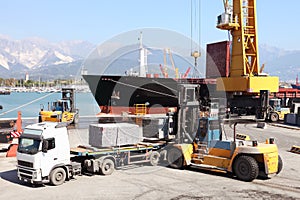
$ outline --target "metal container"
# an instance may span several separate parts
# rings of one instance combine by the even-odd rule
[[[228,41],[223,41],[221,42],[213,43],[207,45],[206,64],[206,78],[229,77],[230,57],[230,42]]]
[[[297,114],[286,114],[285,117],[285,123],[287,124],[296,125],[297,123]]]

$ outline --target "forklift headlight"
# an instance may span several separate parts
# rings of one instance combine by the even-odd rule
[[[255,139],[253,142],[252,140],[252,146],[255,147],[259,144],[258,143]]]

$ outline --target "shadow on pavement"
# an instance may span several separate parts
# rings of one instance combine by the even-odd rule
[[[34,188],[45,187],[42,185],[35,185],[21,181],[18,179],[17,175],[17,171],[15,168],[14,170],[4,171],[5,172],[0,172],[0,178],[2,179],[10,182],[16,184],[23,186]]]
[[[193,171],[194,172],[206,174],[222,177],[238,180],[232,173],[228,173],[221,171],[217,170],[213,170],[203,169],[195,167],[189,167],[185,170]]]

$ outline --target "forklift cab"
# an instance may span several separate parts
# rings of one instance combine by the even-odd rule
[[[198,145],[203,146],[201,147],[206,146],[206,147],[208,151],[207,153],[211,155],[219,156],[224,157],[230,157],[235,146],[233,141],[222,140],[222,136],[221,131],[219,119],[213,118],[200,118],[199,121],[199,126],[196,137],[198,141]],[[221,153],[223,152],[227,152],[225,154]]]
[[[55,109],[55,111],[60,111],[62,112],[69,111],[69,108],[68,101],[62,100],[60,100],[56,102],[53,102],[53,109]]]
[[[197,137],[200,143],[207,143],[208,147],[210,146],[212,140],[220,140],[221,138],[220,129],[219,120],[214,118],[200,118],[199,121],[199,127],[197,133]]]
[[[269,104],[274,110],[275,111],[280,112],[281,110],[281,99],[271,99],[269,100]]]

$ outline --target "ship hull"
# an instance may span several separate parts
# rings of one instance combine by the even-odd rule
[[[122,76],[96,75],[83,75],[83,77],[88,84],[91,91],[100,109],[100,114],[121,114],[125,112],[135,114],[136,106],[138,104],[146,104],[147,106],[146,112],[153,114],[167,113],[170,108],[175,109],[178,107],[178,84],[196,84],[199,88],[199,98],[205,105],[205,103],[215,91],[215,79],[180,79],[176,80],[171,78],[148,78],[144,77]]]
[[[300,85],[298,84],[291,84],[291,85],[293,89],[297,89],[300,90]]]
[[[166,112],[168,107],[175,107],[178,105],[177,88],[178,83],[176,80],[167,78],[146,78],[142,77],[120,76],[111,76],[89,75],[83,75],[83,77],[88,84],[93,95],[96,101],[99,106],[102,113],[120,114],[123,112],[133,113],[136,105],[139,104],[147,104],[147,112],[157,113]]]

